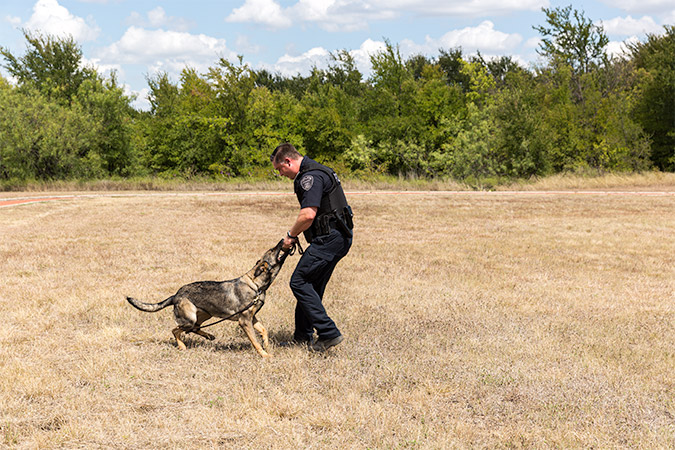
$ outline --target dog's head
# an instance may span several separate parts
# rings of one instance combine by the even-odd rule
[[[276,246],[266,251],[261,258],[256,264],[253,269],[253,278],[258,282],[266,289],[272,282],[278,274],[286,259],[289,253],[282,249],[283,241],[282,239]]]

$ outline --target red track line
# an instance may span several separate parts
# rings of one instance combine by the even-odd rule
[[[76,197],[40,197],[38,198],[24,198],[18,199],[0,200],[0,207],[5,207],[23,204],[29,203],[44,202],[57,200],[68,199],[72,199]]]

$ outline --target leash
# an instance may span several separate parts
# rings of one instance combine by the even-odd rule
[[[297,247],[297,249],[299,254],[302,255],[304,254],[304,250],[301,245],[299,240],[300,239],[296,237],[293,244],[287,251],[283,250],[289,256],[293,255],[295,252]]]
[[[197,330],[200,330],[217,324],[230,319],[237,315],[242,313],[261,301],[260,298],[261,293],[259,291],[253,300],[242,309],[231,315],[225,318],[222,318],[216,321],[209,324],[200,326]],[[304,250],[301,245],[299,239],[295,239],[293,246],[287,250],[282,250],[289,256],[293,255],[297,249],[300,255],[304,254]],[[191,330],[190,332],[195,332],[195,330]],[[262,302],[264,306],[264,301],[262,301]]]
[[[230,319],[235,316],[245,311],[256,304],[257,303],[261,301],[259,297],[260,297],[260,293],[258,293],[252,302],[251,302],[242,309],[235,313],[225,318],[221,318],[221,319],[206,325],[201,326],[196,330],[201,330],[201,329],[209,327]],[[195,330],[191,330],[190,332],[195,332]],[[264,305],[264,300],[263,303]]]

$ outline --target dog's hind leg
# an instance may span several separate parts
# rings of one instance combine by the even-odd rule
[[[176,340],[177,345],[179,349],[184,350],[187,348],[182,338],[184,332],[189,332],[194,328],[197,321],[197,309],[195,305],[186,298],[184,297],[177,300],[174,304],[174,317],[178,326],[172,330],[172,332]]]
[[[201,336],[209,340],[214,340],[215,338],[215,336],[200,329],[195,329],[197,330],[192,330],[192,332]]]
[[[265,351],[261,346],[255,334],[254,328],[250,317],[239,317],[239,324],[246,334],[255,349],[262,357],[267,358],[271,355]]]
[[[199,310],[197,313],[197,321],[195,325],[197,329],[193,329],[192,332],[201,336],[209,340],[214,340],[215,336],[200,329],[201,324],[205,321],[212,317],[209,313]]]
[[[266,329],[260,320],[259,320],[255,315],[252,320],[253,326],[256,331],[261,335],[263,342],[263,347],[266,351],[268,349],[269,341],[268,333]]]
[[[177,327],[172,330],[172,332],[176,340],[177,345],[180,350],[185,350],[186,346],[182,338],[184,331],[181,327]]]

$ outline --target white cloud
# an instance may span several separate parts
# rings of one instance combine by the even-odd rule
[[[125,75],[124,71],[121,65],[113,63],[107,64],[102,63],[100,59],[97,58],[91,59],[84,57],[82,59],[81,65],[87,67],[92,67],[96,69],[97,73],[105,76],[109,76],[111,72],[116,72],[118,79]]]
[[[426,0],[299,0],[291,6],[283,8],[277,0],[245,0],[242,6],[233,10],[226,20],[230,22],[240,22],[261,24],[276,29],[287,28],[293,25],[316,24],[321,28],[333,32],[366,29],[371,21],[392,20],[406,14],[430,16],[483,16],[488,12],[492,14],[506,14],[511,12],[525,10],[534,11],[550,5],[548,0],[472,0],[450,1]]]
[[[673,2],[672,0],[600,0],[604,3],[612,7],[622,9],[629,12],[642,12],[661,13],[665,14],[672,13],[674,9]]]
[[[124,87],[124,92],[126,96],[130,97],[135,98],[131,104],[136,109],[144,111],[148,111],[151,109],[151,105],[148,96],[151,91],[147,88],[143,88],[139,90],[133,90],[129,85],[125,84]]]
[[[335,32],[353,31],[367,28],[370,21],[395,19],[399,14],[389,8],[383,8],[366,1],[332,0],[299,0],[290,10],[291,16],[303,22],[310,23],[316,23],[322,28],[328,31]]]
[[[618,57],[627,56],[629,53],[628,48],[628,44],[633,44],[639,42],[639,38],[636,36],[632,36],[624,41],[612,41],[607,44],[606,50],[607,54],[611,57]]]
[[[168,19],[164,10],[162,7],[156,7],[156,8],[148,12],[148,17],[152,26],[156,27],[160,27],[167,22]]]
[[[261,50],[260,46],[251,42],[248,36],[238,35],[235,43],[235,47],[238,53],[245,55],[254,54],[258,54]]]
[[[643,35],[649,33],[660,33],[663,29],[650,16],[644,16],[639,19],[635,19],[630,16],[624,18],[620,17],[599,22],[603,27],[608,36],[626,36]]]
[[[329,55],[329,52],[323,48],[319,47],[315,47],[300,55],[296,56],[292,56],[287,54],[279,58],[277,62],[274,65],[274,71],[281,73],[284,76],[291,77],[300,74],[308,74],[313,67],[326,68]]]
[[[484,21],[476,27],[469,27],[459,30],[454,30],[447,33],[440,38],[439,41],[443,48],[461,47],[469,51],[479,50],[484,52],[504,54],[516,48],[523,40],[522,36],[518,34],[509,34],[495,30],[494,25],[491,21]]]
[[[213,62],[220,56],[228,58],[237,56],[227,48],[225,40],[211,37],[203,34],[196,35],[184,32],[157,30],[149,30],[131,26],[124,34],[121,39],[104,50],[101,54],[102,58],[127,63],[140,64],[162,59],[202,60],[207,59]]]
[[[355,50],[349,52],[354,59],[356,66],[361,73],[367,76],[371,72],[372,68],[370,57],[386,49],[386,44],[381,41],[375,41],[368,39],[362,43],[359,49]]]
[[[530,49],[533,48],[538,48],[541,42],[542,42],[542,38],[538,36],[530,38],[523,44],[524,48]]]
[[[57,0],[38,0],[33,8],[33,13],[29,20],[24,24],[25,28],[47,34],[57,36],[71,36],[78,42],[95,40],[101,31],[91,19],[88,24],[83,18],[72,15],[67,9],[59,4]]]
[[[215,65],[220,57],[230,60],[236,59],[236,54],[227,48],[226,41],[201,34],[197,35],[182,32],[159,30],[151,30],[135,27],[130,27],[119,41],[100,51],[97,57],[105,64],[136,64],[146,66],[150,75],[162,70],[172,75],[178,75],[185,67],[191,67],[202,72]]]
[[[475,27],[467,27],[462,29],[450,31],[439,38],[434,38],[427,36],[424,43],[419,44],[409,40],[403,40],[400,44],[401,52],[404,57],[414,54],[437,54],[439,49],[451,49],[461,47],[463,51],[469,54],[479,51],[486,56],[493,55],[508,55],[517,48],[523,40],[522,36],[516,33],[508,34],[494,29],[494,24],[490,21],[484,21]]]
[[[504,14],[517,11],[537,11],[544,7],[549,7],[549,0],[471,0],[449,1],[427,0],[365,0],[361,3],[368,3],[374,8],[390,9],[390,10],[411,12],[422,15],[436,15],[453,16],[459,15],[466,16],[485,16],[487,12],[492,15],[497,14]]]
[[[189,21],[179,17],[167,16],[165,10],[160,6],[159,6],[147,12],[146,18],[137,12],[132,12],[126,21],[127,24],[143,28],[149,27],[152,28],[167,28],[174,31],[187,31],[194,25]]]
[[[287,12],[282,11],[281,6],[274,0],[246,0],[244,4],[239,8],[234,9],[230,15],[225,20],[229,22],[255,23],[264,25],[274,29],[278,29],[290,27],[292,22]]]
[[[10,16],[6,16],[6,21],[12,25],[14,27],[18,27],[20,26],[22,22],[21,18],[17,17]]]

